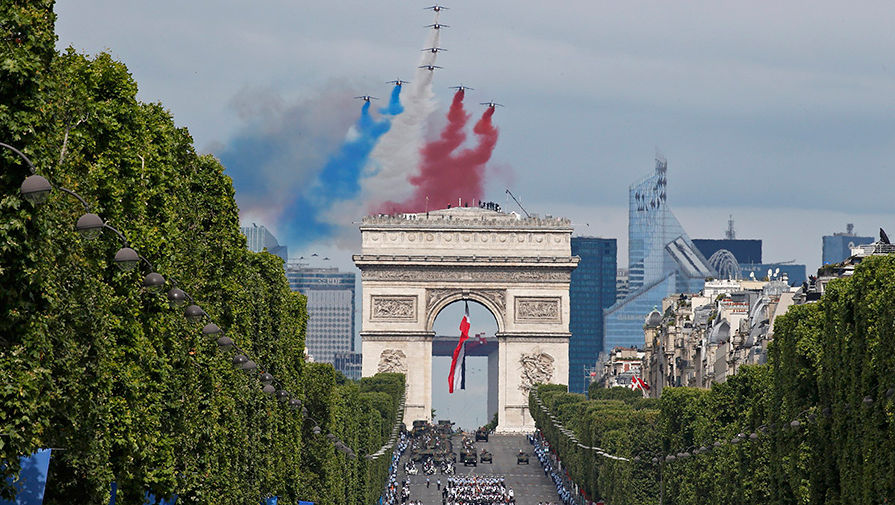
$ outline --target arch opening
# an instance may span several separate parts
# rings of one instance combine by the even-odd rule
[[[498,409],[498,348],[496,336],[499,329],[497,316],[485,305],[473,299],[452,301],[443,305],[431,319],[431,327],[435,335],[432,348],[432,408],[435,413],[433,421],[448,419],[454,423],[454,429],[474,429],[489,422]],[[460,324],[468,302],[470,329],[465,351],[465,388],[456,388],[453,393],[449,393],[449,375],[451,368],[452,356],[460,337]]]

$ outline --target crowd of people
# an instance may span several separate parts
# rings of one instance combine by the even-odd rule
[[[561,463],[550,453],[549,444],[541,435],[539,431],[533,435],[529,435],[529,440],[534,446],[534,452],[541,464],[546,475],[551,478],[556,488],[557,493],[560,498],[563,505],[575,505],[572,494],[569,490],[560,467]],[[549,502],[540,505],[553,505]]]
[[[442,505],[498,505],[515,504],[515,496],[513,490],[507,487],[504,476],[465,476],[448,478],[446,484],[442,490]]]
[[[384,491],[379,500],[379,505],[397,505],[400,503],[406,503],[407,497],[403,496],[404,492],[398,484],[397,473],[399,466],[399,461],[408,445],[407,437],[403,431],[400,436],[400,439],[396,445],[388,471],[388,479]]]

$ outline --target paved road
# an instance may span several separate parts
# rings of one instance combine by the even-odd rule
[[[524,435],[491,435],[488,442],[476,442],[476,452],[486,449],[493,454],[493,464],[480,463],[475,467],[464,467],[460,462],[456,467],[456,475],[504,475],[508,487],[514,490],[517,505],[535,505],[547,502],[560,503],[552,481],[545,474],[536,457],[532,455],[532,447]],[[426,488],[426,476],[420,473],[414,476],[409,476],[411,484],[410,501],[421,500],[424,505],[441,505],[441,495],[436,483],[439,478],[444,485],[448,476],[437,473],[430,476],[430,488]],[[516,465],[516,454],[520,448],[530,455],[530,464]],[[403,465],[411,451],[407,451],[401,460],[398,478],[399,482],[404,479]],[[454,448],[461,448],[461,438],[454,436]]]

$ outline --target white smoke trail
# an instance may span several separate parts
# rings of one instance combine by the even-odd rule
[[[362,182],[363,199],[371,209],[389,201],[401,201],[411,195],[413,189],[408,182],[408,177],[416,172],[420,162],[420,150],[423,144],[425,127],[429,117],[437,108],[432,87],[433,75],[435,71],[417,67],[414,78],[401,95],[404,112],[394,118],[390,130],[381,138],[371,154],[366,173],[368,175]],[[419,66],[434,65],[437,57],[437,52],[424,51],[419,60]],[[441,30],[433,28],[428,35],[425,47],[438,47]],[[439,22],[436,15],[435,23]]]

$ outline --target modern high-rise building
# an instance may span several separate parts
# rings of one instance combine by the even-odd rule
[[[571,237],[571,254],[580,258],[579,266],[571,273],[570,294],[570,318],[569,329],[572,335],[569,344],[569,392],[586,393],[585,374],[589,373],[588,367],[592,367],[603,347],[603,309],[615,303],[616,295],[617,253],[616,239],[589,237]]]
[[[627,298],[614,304],[604,312],[604,348],[607,352],[617,347],[631,347],[642,348],[644,344],[643,326],[645,317],[656,307],[661,307],[663,298],[675,293],[697,292],[702,289],[706,277],[714,276],[714,271],[709,267],[706,259],[695,246],[667,205],[667,161],[659,157],[656,161],[655,173],[629,187],[629,228],[628,233],[629,255],[629,294]]]
[[[305,344],[309,354],[315,362],[335,363],[337,353],[354,352],[355,318],[355,294],[356,274],[347,272],[341,272],[336,268],[327,268],[311,267],[306,264],[290,262],[286,266],[286,276],[293,291],[298,291],[307,297],[308,320]]]
[[[624,300],[628,296],[629,292],[628,279],[628,271],[625,267],[625,269],[618,269],[616,275],[616,302]]]
[[[260,226],[254,223],[250,226],[240,226],[241,233],[246,236],[248,249],[255,252],[261,252],[266,249],[269,253],[280,257],[286,262],[288,257],[287,250],[287,246],[279,244],[277,240],[265,226]]]
[[[348,379],[355,380],[360,380],[362,375],[362,353],[352,352],[337,352],[334,356],[333,364],[336,369],[344,374]]]
[[[876,239],[872,237],[855,236],[853,224],[849,223],[846,228],[846,232],[837,232],[830,236],[823,236],[822,241],[822,265],[840,263],[851,256],[851,247],[873,243]]]

